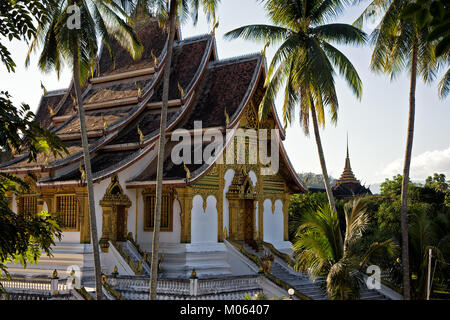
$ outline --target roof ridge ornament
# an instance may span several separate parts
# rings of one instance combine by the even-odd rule
[[[137,129],[139,136],[139,142],[140,146],[145,140],[145,137],[139,126],[139,124],[137,125]]]
[[[266,55],[266,50],[270,45],[271,44],[270,40],[268,41],[267,41],[262,51],[261,50],[261,54],[264,58]]]
[[[230,120],[229,122],[229,116],[226,110],[226,106],[224,109],[225,120],[226,126],[227,128],[229,125]]]
[[[219,25],[219,20],[215,20],[217,19],[214,17],[213,24],[213,28],[211,32],[211,35],[214,39],[215,35],[215,30],[219,27],[220,23]]]
[[[40,85],[43,91],[43,96],[46,96],[48,92],[44,85],[43,84],[41,80]]]
[[[185,96],[185,92],[183,88],[180,84],[178,80],[178,89],[180,93],[181,97],[182,100]]]
[[[136,80],[135,83],[134,82],[136,88],[138,91],[138,96],[139,98],[142,94],[142,90],[140,86],[138,84]]]
[[[48,104],[47,107],[49,111],[51,117],[55,116],[56,113],[55,112],[52,107]]]
[[[80,165],[79,170],[81,174],[81,178],[80,179],[82,183],[86,180],[86,172],[83,168],[81,162]]]
[[[155,67],[157,67],[159,63],[158,56],[157,58],[153,51],[152,49],[151,51],[151,55],[154,61]]]
[[[190,180],[191,179],[191,175],[190,171],[186,165],[187,164],[183,163],[184,169],[186,173],[186,180]]]

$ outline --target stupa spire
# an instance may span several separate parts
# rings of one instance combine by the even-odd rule
[[[349,152],[348,133],[347,131],[347,144],[346,157],[344,170],[340,178],[337,182],[337,184],[348,183],[359,183],[359,182],[354,175],[351,168]]]

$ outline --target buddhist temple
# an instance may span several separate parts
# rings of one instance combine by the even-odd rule
[[[259,250],[262,243],[269,243],[281,251],[288,251],[291,244],[288,240],[288,209],[291,194],[306,192],[290,162],[283,146],[285,135],[274,107],[266,120],[258,121],[257,108],[263,96],[266,73],[266,59],[261,53],[220,60],[218,56],[213,33],[184,39],[178,30],[172,59],[167,130],[167,138],[179,129],[193,137],[183,146],[195,159],[195,150],[207,151],[210,130],[221,133],[224,143],[215,149],[213,161],[196,160],[191,163],[178,163],[171,156],[180,145],[171,139],[167,139],[164,167],[160,247],[161,276],[169,278],[188,278],[194,268],[199,278],[254,273],[243,261],[236,248],[230,248],[230,242],[243,244]],[[114,270],[123,275],[149,274],[148,259],[151,255],[154,219],[156,172],[160,118],[162,103],[162,79],[167,58],[167,35],[159,26],[157,21],[150,20],[138,33],[144,49],[141,59],[136,61],[116,42],[112,42],[113,60],[106,49],[101,51],[94,74],[84,86],[82,95],[86,118],[95,194],[95,211],[103,272],[109,274]],[[0,172],[15,174],[29,183],[30,191],[8,196],[11,209],[19,214],[31,214],[45,210],[57,216],[63,228],[63,239],[54,246],[54,258],[42,257],[39,263],[24,269],[20,266],[8,265],[11,274],[51,275],[55,269],[64,275],[68,266],[77,265],[86,279],[93,276],[92,251],[88,212],[88,194],[85,177],[78,110],[73,83],[68,88],[47,93],[41,98],[35,121],[59,136],[67,144],[69,155],[55,159],[52,154],[40,154],[35,162],[28,162],[26,151],[19,152],[9,161],[0,165]],[[262,174],[268,164],[261,161],[220,161],[222,155],[235,146],[238,131],[276,130],[279,134],[269,134],[265,141],[256,141],[279,151],[279,166],[273,174]],[[355,190],[352,185],[360,186],[354,178],[347,158],[346,167],[337,190]],[[244,154],[248,159],[252,154],[247,149]],[[202,140],[195,139],[199,133]]]
[[[352,198],[359,195],[363,195],[372,194],[370,190],[364,186],[362,186],[359,180],[357,180],[352,170],[350,162],[349,150],[348,143],[348,137],[347,140],[347,150],[344,170],[340,177],[337,181],[335,185],[332,189],[334,197],[339,200]]]

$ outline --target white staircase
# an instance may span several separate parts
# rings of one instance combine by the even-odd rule
[[[52,246],[52,257],[49,257],[43,252],[37,264],[28,264],[25,269],[21,264],[7,263],[8,272],[12,275],[15,275],[29,277],[51,277],[54,270],[57,270],[60,279],[64,279],[68,277],[72,269],[77,272],[80,271],[79,275],[82,283],[94,278],[94,270],[92,245],[87,244],[59,242]]]
[[[217,244],[207,245],[177,244],[179,245],[162,244],[159,251],[160,255],[164,253],[164,258],[161,265],[162,271],[158,276],[168,279],[188,279],[191,275],[192,270],[195,269],[196,273],[199,278],[207,278],[231,276],[232,272],[230,265],[227,260],[228,253],[222,242]],[[148,251],[148,254],[151,258],[151,252]]]

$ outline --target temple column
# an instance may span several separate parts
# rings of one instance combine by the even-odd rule
[[[6,195],[6,199],[9,209],[12,210],[13,208],[13,202],[12,204],[13,198],[13,193],[9,191],[9,193],[8,191]]]
[[[78,188],[74,191],[79,202],[80,208],[79,216],[80,230],[80,243],[84,243],[87,244],[91,242],[90,225],[89,202],[88,195],[88,191],[86,187]]]
[[[218,166],[219,185],[216,197],[216,204],[218,216],[218,242],[223,242],[224,235],[223,234],[223,203],[224,181],[224,179],[223,166]]]
[[[109,244],[109,240],[113,241],[115,240],[111,238],[113,233],[111,229],[113,212],[113,206],[110,206],[106,204],[101,204],[102,208],[102,235],[99,241],[100,246],[103,252],[107,253],[108,252]]]
[[[258,240],[258,235],[256,223],[256,214],[257,216],[256,210],[256,206],[257,200],[254,200],[253,203],[252,217],[253,233],[253,240]],[[259,205],[258,206],[259,208]]]
[[[181,209],[181,232],[180,239],[181,243],[191,243],[191,214],[193,203],[193,197],[191,188],[181,188],[177,189],[179,202]]]
[[[50,213],[54,213],[56,211],[54,198],[55,190],[42,190],[41,193],[41,197],[44,202],[47,203],[48,212]]]

